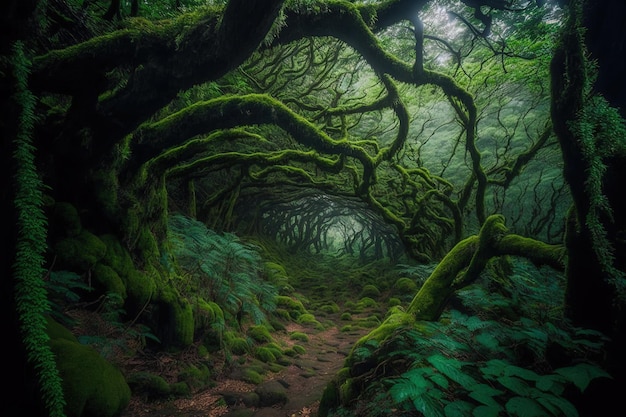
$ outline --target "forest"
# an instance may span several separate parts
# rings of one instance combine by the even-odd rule
[[[0,17],[0,153],[2,173],[2,317],[8,326],[4,344],[9,366],[0,411],[3,416],[96,417],[178,416],[279,417],[472,416],[566,417],[614,415],[626,387],[626,215],[622,181],[626,181],[626,4],[619,0],[45,0],[5,0]]]

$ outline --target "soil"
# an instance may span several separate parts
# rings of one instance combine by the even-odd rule
[[[338,313],[324,318],[325,323],[335,323],[324,330],[318,330],[308,326],[289,322],[284,330],[273,334],[276,341],[286,346],[296,343],[304,347],[306,352],[298,356],[289,358],[290,363],[277,372],[267,372],[264,382],[275,380],[284,385],[288,401],[284,404],[267,407],[248,407],[242,403],[226,406],[223,400],[225,393],[252,393],[257,386],[228,376],[219,379],[216,386],[194,394],[189,398],[179,399],[163,402],[145,401],[140,398],[133,397],[130,404],[121,417],[154,416],[201,417],[313,417],[317,415],[319,401],[327,384],[342,367],[346,358],[355,342],[372,329],[356,327],[349,331],[341,331],[341,327],[348,323],[340,321]],[[295,331],[307,333],[309,341],[294,341],[289,339],[289,334]],[[167,367],[167,359],[164,364],[159,364],[158,367]]]

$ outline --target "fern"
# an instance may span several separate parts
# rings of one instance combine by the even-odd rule
[[[256,325],[267,320],[267,314],[276,309],[275,299],[278,291],[272,284],[261,279],[265,272],[265,266],[258,247],[241,241],[236,235],[229,233],[220,234],[208,229],[199,221],[180,215],[172,215],[169,221],[169,240],[172,246],[174,255],[179,265],[194,283],[192,287],[197,291],[195,296],[216,302],[231,319],[245,313]]]
[[[50,271],[49,278],[46,282],[46,288],[51,309],[51,315],[59,322],[70,326],[74,323],[67,315],[63,314],[64,307],[69,304],[79,301],[80,295],[75,291],[84,291],[86,292],[94,290],[89,285],[85,284],[81,276],[73,272],[67,271]]]
[[[20,110],[17,133],[14,142],[14,150],[13,157],[16,168],[14,179],[16,187],[14,203],[17,215],[17,236],[15,260],[13,268],[16,281],[15,288],[15,301],[26,350],[27,359],[36,370],[44,403],[51,417],[64,416],[63,410],[65,403],[60,379],[54,358],[49,346],[46,330],[46,315],[50,311],[43,279],[45,275],[43,255],[46,249],[46,221],[42,208],[42,184],[36,172],[34,152],[31,137],[35,118],[34,114],[35,98],[28,89],[27,82],[30,63],[24,53],[24,44],[17,41],[13,48],[12,62],[16,84],[16,90],[14,99]]]

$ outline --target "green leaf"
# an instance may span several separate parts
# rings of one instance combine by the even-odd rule
[[[436,399],[429,395],[421,394],[413,399],[413,403],[416,409],[420,412],[426,417],[445,417],[444,411],[440,403]]]
[[[536,397],[536,401],[552,412],[553,415],[563,415],[569,417],[578,417],[578,412],[574,405],[565,399],[560,397],[549,395],[545,395],[537,398]]]
[[[539,403],[532,399],[523,397],[513,397],[507,402],[505,407],[510,416],[527,417],[546,417],[546,409],[542,407]]]
[[[434,373],[431,375],[429,375],[429,379],[431,380],[442,388],[444,389],[448,389],[449,385],[449,381],[442,375],[438,373]]]
[[[475,341],[479,343],[489,350],[499,350],[499,340],[492,334],[488,332],[484,332],[475,336]]]
[[[529,381],[537,381],[541,376],[533,371],[528,369],[519,367],[514,365],[510,365],[505,368],[504,373],[505,376],[516,376]]]
[[[564,387],[564,378],[559,375],[550,374],[552,375],[546,375],[540,376],[535,385],[539,390],[552,393],[556,395],[562,394]]]
[[[564,377],[573,383],[579,388],[581,392],[585,390],[589,384],[591,380],[600,377],[612,378],[608,373],[597,366],[586,363],[579,363],[578,365],[556,369],[554,372]]]
[[[427,358],[428,362],[440,372],[459,384],[464,387],[468,387],[476,384],[476,380],[472,377],[461,371],[461,367],[466,364],[454,358],[449,358],[438,353]]]
[[[418,372],[413,372],[409,371],[396,383],[390,388],[390,393],[394,401],[399,404],[407,401],[413,401],[429,389],[433,385],[428,381]]]
[[[510,365],[509,363],[500,359],[493,359],[486,362],[484,367],[479,368],[483,375],[490,376],[497,376],[504,375],[504,369]]]
[[[527,383],[520,379],[516,377],[508,376],[504,376],[497,378],[498,382],[512,392],[518,395],[523,396],[528,396],[530,392],[530,388]]]
[[[490,406],[486,405],[482,405],[475,408],[472,413],[472,417],[498,417],[501,410],[502,410],[502,406],[497,404]]]
[[[476,384],[471,386],[469,396],[479,402],[487,406],[496,407],[500,406],[499,404],[493,397],[504,393],[503,391],[493,388],[486,384]]]
[[[472,411],[475,407],[473,406],[475,405],[468,402],[459,400],[447,404],[444,408],[444,412],[446,417],[467,417],[472,416]]]

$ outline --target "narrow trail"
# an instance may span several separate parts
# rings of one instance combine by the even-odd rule
[[[262,383],[258,385],[243,382],[234,375],[219,380],[215,387],[195,394],[190,398],[178,399],[158,404],[145,403],[134,399],[121,417],[153,416],[158,417],[316,417],[320,400],[327,384],[342,367],[347,356],[355,343],[372,329],[354,326],[350,331],[341,331],[341,327],[349,323],[340,320],[339,313],[325,316],[326,323],[335,323],[324,330],[318,330],[308,326],[295,323],[287,324],[285,330],[271,334],[283,346],[289,346],[295,343],[305,348],[305,353],[287,359],[289,363],[277,372],[267,372]],[[260,406],[250,399],[261,386],[269,386],[285,394],[288,401],[266,406]],[[290,341],[289,334],[296,331],[308,334],[308,341]]]

